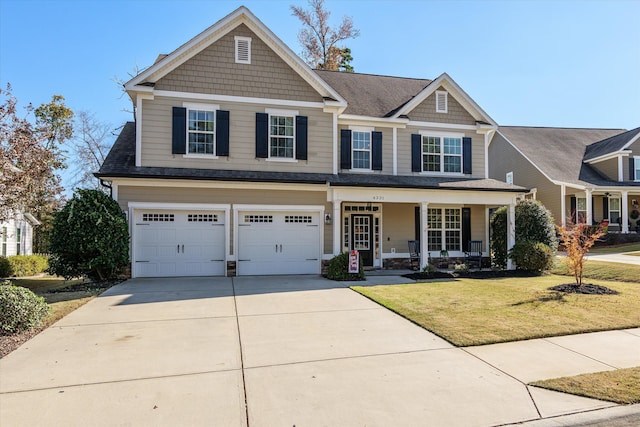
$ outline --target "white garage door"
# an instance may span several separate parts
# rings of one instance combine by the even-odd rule
[[[225,213],[214,211],[177,211],[155,210],[136,210],[134,228],[134,276],[139,277],[197,276],[224,275],[226,267],[225,254]]]
[[[238,247],[237,270],[238,275],[310,274],[320,274],[320,226],[319,222],[320,214],[316,212],[274,212],[240,211],[238,217]]]

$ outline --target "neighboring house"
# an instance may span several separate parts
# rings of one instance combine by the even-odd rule
[[[504,205],[511,207],[510,246],[514,243],[513,211],[516,201],[527,189],[488,178],[488,145],[498,126],[446,73],[433,80],[312,70],[247,9],[241,7],[170,54],[159,56],[155,64],[124,85],[136,107],[135,122],[126,124],[97,175],[112,186],[112,195],[128,215],[132,240],[132,276],[156,276],[286,274],[319,274],[324,262],[345,250],[357,249],[366,267],[376,268],[409,265],[408,240],[420,239],[422,267],[445,248],[451,257],[462,257],[469,240],[481,240],[488,256],[489,210]]]
[[[530,188],[538,199],[552,212],[558,225],[565,225],[568,219],[594,225],[608,219],[610,231],[626,233],[640,231],[639,205],[640,199],[640,128],[628,131],[621,129],[581,129],[501,126],[489,145],[490,177]]]
[[[18,255],[31,255],[33,252],[33,246],[32,244],[34,227],[41,224],[38,220],[29,213],[13,215],[15,217],[4,222],[0,222],[0,255],[4,257]]]

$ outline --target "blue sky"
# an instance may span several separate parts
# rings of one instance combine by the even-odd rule
[[[326,0],[335,23],[344,15],[350,15],[361,32],[360,38],[346,42],[353,52],[355,72],[425,78],[434,78],[446,71],[497,122],[504,125],[621,128],[640,127],[640,1],[418,1]],[[200,1],[131,0],[127,1],[68,1],[0,0],[0,85],[10,82],[21,105],[47,103],[53,94],[63,94],[72,110],[88,110],[115,128],[132,117],[124,111],[130,104],[112,80],[115,76],[124,77],[137,65],[143,67],[152,64],[158,54],[170,52],[241,5],[246,6],[296,52],[300,50],[297,40],[299,22],[290,13],[289,4],[306,5],[305,1],[216,0]]]

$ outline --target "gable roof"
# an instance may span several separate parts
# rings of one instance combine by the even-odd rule
[[[192,168],[142,167],[135,167],[135,144],[136,134],[135,123],[129,121],[123,128],[100,169],[94,176],[105,179],[114,178],[185,179],[190,180],[225,181],[320,184],[334,186],[405,188],[456,190],[498,191],[520,193],[527,192],[525,188],[492,179],[423,176],[416,176],[410,175],[404,176],[353,174],[335,174],[241,170],[200,169]]]
[[[347,101],[348,105],[343,113],[373,117],[390,117],[400,108],[408,102],[430,84],[433,80],[376,75],[323,70],[315,70],[313,71],[332,87]]]
[[[184,44],[168,55],[159,55],[155,63],[126,83],[124,88],[128,91],[150,90],[148,86],[154,83],[193,57],[243,23],[322,96],[337,101],[344,106],[345,101],[336,91],[314,73],[309,66],[305,63],[246,7],[242,6],[237,9]]]
[[[592,129],[503,126],[502,126],[497,131],[503,136],[549,179],[557,183],[566,183],[580,186],[589,185],[609,186],[623,184],[606,178],[588,164],[582,163],[587,147],[595,141],[608,139],[625,131],[621,129]]]
[[[625,149],[639,138],[640,138],[640,127],[626,132],[624,132],[594,143],[588,146],[583,160],[587,161],[618,152]]]

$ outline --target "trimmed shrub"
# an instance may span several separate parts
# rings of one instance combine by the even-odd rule
[[[70,201],[55,215],[50,244],[52,254],[49,261],[51,273],[62,276],[67,279],[85,276],[93,279],[102,280],[113,278],[129,263],[129,236],[126,218],[117,202],[101,191],[94,190],[78,189]]]
[[[0,282],[0,335],[9,335],[23,332],[33,328],[39,326],[49,313],[49,307],[43,298],[36,295],[29,289],[23,287],[12,285],[9,281]]]
[[[0,278],[5,278],[14,276],[13,275],[13,270],[10,262],[7,257],[1,256],[0,257]]]
[[[528,241],[524,240],[516,243],[509,253],[510,258],[515,262],[518,269],[533,272],[541,272],[552,267],[553,253],[550,247],[544,243]]]
[[[15,256],[8,257],[8,260],[11,265],[13,273],[13,276],[17,277],[32,276],[46,271],[48,267],[48,261],[47,257],[40,255],[17,255]]]
[[[329,262],[326,278],[339,281],[352,280],[365,280],[365,275],[361,258],[360,260],[359,267],[359,273],[348,273],[349,259],[349,252],[344,252],[332,258]]]
[[[557,250],[558,242],[555,231],[553,215],[538,201],[527,199],[518,202],[515,207],[515,241],[518,242],[526,241],[543,243],[548,246],[553,256]],[[490,221],[491,232],[491,236],[490,246],[492,254],[492,266],[503,269],[506,268],[508,255],[507,252],[507,207],[502,207],[495,212]]]

